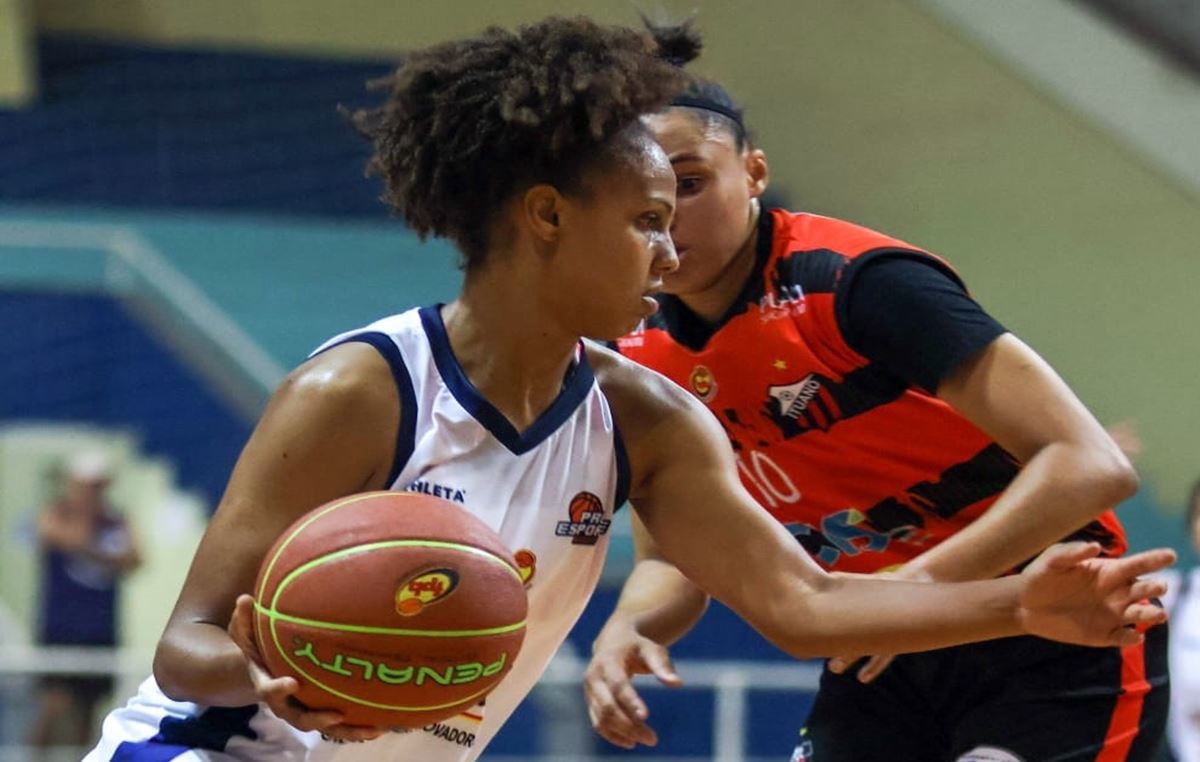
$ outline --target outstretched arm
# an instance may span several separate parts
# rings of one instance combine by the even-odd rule
[[[902,653],[1027,632],[1095,646],[1131,642],[1140,637],[1124,625],[1161,618],[1161,612],[1137,602],[1159,588],[1152,583],[1137,582],[1137,575],[1172,562],[1169,550],[1118,560],[1088,560],[1099,548],[1081,544],[1057,549],[1022,576],[999,580],[949,584],[912,583],[823,572],[777,521],[764,511],[740,485],[724,433],[706,410],[667,379],[595,351],[594,363],[626,438],[633,471],[633,502],[659,553],[702,590],[722,600],[782,650],[801,657],[880,649]],[[654,624],[667,641],[676,631],[663,623],[684,621],[666,614],[684,610],[685,589],[658,567],[647,567],[623,594],[625,610],[599,643],[613,643],[613,633],[630,633],[629,620]],[[643,706],[618,669],[604,671],[606,692],[589,690],[589,704],[599,731],[622,746],[652,740]]]
[[[636,426],[636,439],[624,424],[634,474],[633,503],[661,553],[702,589],[724,602],[781,649],[800,657],[826,655],[846,649],[868,653],[875,649],[909,652],[1029,632],[1090,645],[1122,644],[1136,638],[1123,625],[1148,615],[1134,604],[1147,587],[1132,584],[1134,576],[1168,562],[1169,552],[1144,556],[1129,565],[1110,562],[1128,584],[1099,586],[1073,589],[1055,605],[1054,622],[1042,618],[1044,611],[1020,607],[1021,596],[1027,585],[1044,583],[1046,577],[1035,575],[977,582],[930,584],[830,575],[821,570],[787,531],[742,488],[722,429],[705,409],[667,380],[651,376],[638,386],[652,407]],[[1038,596],[1038,606],[1049,606],[1049,600]],[[1068,626],[1062,615],[1079,617]]]

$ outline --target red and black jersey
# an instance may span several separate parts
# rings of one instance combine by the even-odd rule
[[[666,375],[696,395],[719,418],[733,445],[744,485],[824,567],[845,571],[870,572],[901,564],[948,537],[983,513],[1015,477],[1021,467],[1015,458],[935,395],[897,374],[892,367],[859,353],[845,337],[848,286],[865,265],[884,256],[914,258],[962,284],[949,266],[933,255],[871,230],[832,218],[773,210],[761,216],[757,268],[740,296],[715,327],[704,323],[674,296],[661,296],[659,312],[617,343],[620,353]],[[1124,533],[1114,515],[1109,511],[1076,535],[1102,542],[1110,555],[1125,551]],[[875,312],[873,320],[888,320],[888,312]]]

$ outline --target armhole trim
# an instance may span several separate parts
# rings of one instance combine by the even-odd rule
[[[415,436],[418,411],[415,392],[411,377],[400,350],[394,341],[388,334],[373,331],[353,335],[342,339],[320,350],[319,354],[335,347],[354,342],[367,344],[375,348],[388,364],[397,388],[401,408],[400,423],[397,433],[393,461],[384,489],[390,489],[410,459],[415,448]]]
[[[631,478],[631,469],[626,448],[618,425],[613,414],[613,436],[614,456],[616,461],[617,475],[617,482],[615,492],[613,515],[628,502]],[[610,405],[610,415],[612,414]]]

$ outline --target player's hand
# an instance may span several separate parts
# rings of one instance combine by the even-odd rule
[[[633,750],[639,743],[649,746],[657,745],[657,735],[646,722],[649,715],[647,707],[632,685],[632,677],[638,674],[653,674],[662,684],[678,688],[683,682],[675,671],[665,647],[629,629],[616,632],[607,629],[596,642],[592,659],[584,675],[584,689],[591,722],[597,733],[614,745]]]
[[[859,667],[856,674],[857,679],[862,683],[870,683],[882,673],[891,663],[896,656],[893,654],[880,654],[866,658]],[[849,657],[844,656],[830,658],[826,666],[832,672],[836,674],[842,674],[860,661],[864,657]]]
[[[228,628],[229,635],[242,651],[246,659],[248,672],[259,701],[269,707],[274,714],[299,730],[320,732],[327,739],[342,742],[370,741],[384,733],[384,729],[343,724],[343,714],[333,710],[311,710],[294,698],[300,684],[292,677],[273,678],[266,670],[253,633],[254,601],[252,596],[244,594],[238,597]]]
[[[1166,611],[1146,600],[1166,593],[1166,582],[1140,577],[1171,565],[1175,559],[1174,550],[1158,549],[1113,559],[1098,558],[1101,549],[1098,543],[1071,542],[1054,545],[1045,551],[1023,571],[1024,584],[1019,603],[1018,620],[1026,631],[1032,634],[1060,641],[1091,646],[1122,646],[1136,644],[1142,640],[1143,627],[1161,623],[1167,619]]]
[[[872,682],[889,666],[895,657],[895,654],[878,654],[866,658],[857,671],[857,679],[864,684]],[[893,570],[872,575],[878,577],[908,581],[930,582],[934,580],[928,573],[910,564]],[[863,658],[862,654],[850,656],[846,655],[830,658],[826,665],[829,670],[836,674],[842,674]]]

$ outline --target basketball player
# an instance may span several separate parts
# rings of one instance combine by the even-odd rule
[[[1169,550],[1118,563],[1095,559],[1098,546],[1082,543],[1056,548],[1020,578],[943,586],[831,577],[739,486],[724,434],[705,409],[671,382],[603,349],[584,348],[581,336],[615,339],[657,309],[653,294],[678,262],[669,234],[676,180],[667,159],[638,118],[664,107],[683,76],[655,56],[655,45],[641,33],[582,20],[550,19],[512,32],[497,29],[414,52],[389,81],[384,105],[355,114],[356,125],[375,145],[370,168],[385,179],[389,204],[420,234],[447,237],[461,250],[467,276],[454,302],[402,313],[332,340],[280,385],[239,460],[158,647],[153,676],[129,705],[108,717],[102,742],[89,759],[474,760],[534,684],[582,610],[600,574],[612,513],[629,495],[663,553],[712,595],[726,601],[776,644],[798,656],[834,650],[918,649],[1029,631],[1092,644],[1132,643],[1141,637],[1127,626],[1162,616],[1137,600],[1160,587],[1135,577],[1170,560]],[[345,725],[338,713],[296,703],[296,680],[266,675],[251,637],[252,587],[260,561],[277,536],[301,514],[331,499],[368,489],[429,490],[432,484],[487,522],[529,565],[528,637],[510,674],[479,708],[407,734]],[[568,506],[589,493],[600,509],[571,514]]]
[[[836,572],[888,572],[896,579],[948,581],[991,578],[1017,568],[1061,537],[1099,542],[1106,557],[1121,556],[1127,540],[1110,507],[1135,492],[1136,478],[1127,460],[1067,386],[1043,360],[974,302],[949,264],[905,242],[840,220],[759,206],[769,178],[766,156],[748,139],[741,112],[721,85],[694,77],[671,107],[646,119],[677,175],[677,209],[671,230],[681,265],[666,273],[658,311],[618,344],[621,353],[668,376],[706,404],[725,426],[745,488],[823,568]],[[977,760],[1149,760],[1164,728],[1168,693],[1164,627],[1151,628],[1145,642],[1094,650],[1022,636],[897,658],[885,673],[886,655],[846,670],[850,657],[831,661],[794,759],[830,762]],[[630,673],[651,671],[669,684],[678,684],[664,649],[699,618],[708,596],[673,567],[657,533],[636,527],[640,557],[614,613],[597,640],[585,685],[594,723],[601,735],[622,746],[656,742],[643,704],[629,682]],[[681,64],[698,54],[700,39],[684,27],[656,31],[666,55]],[[840,647],[846,657],[896,651]],[[739,561],[761,562],[756,549]]]

